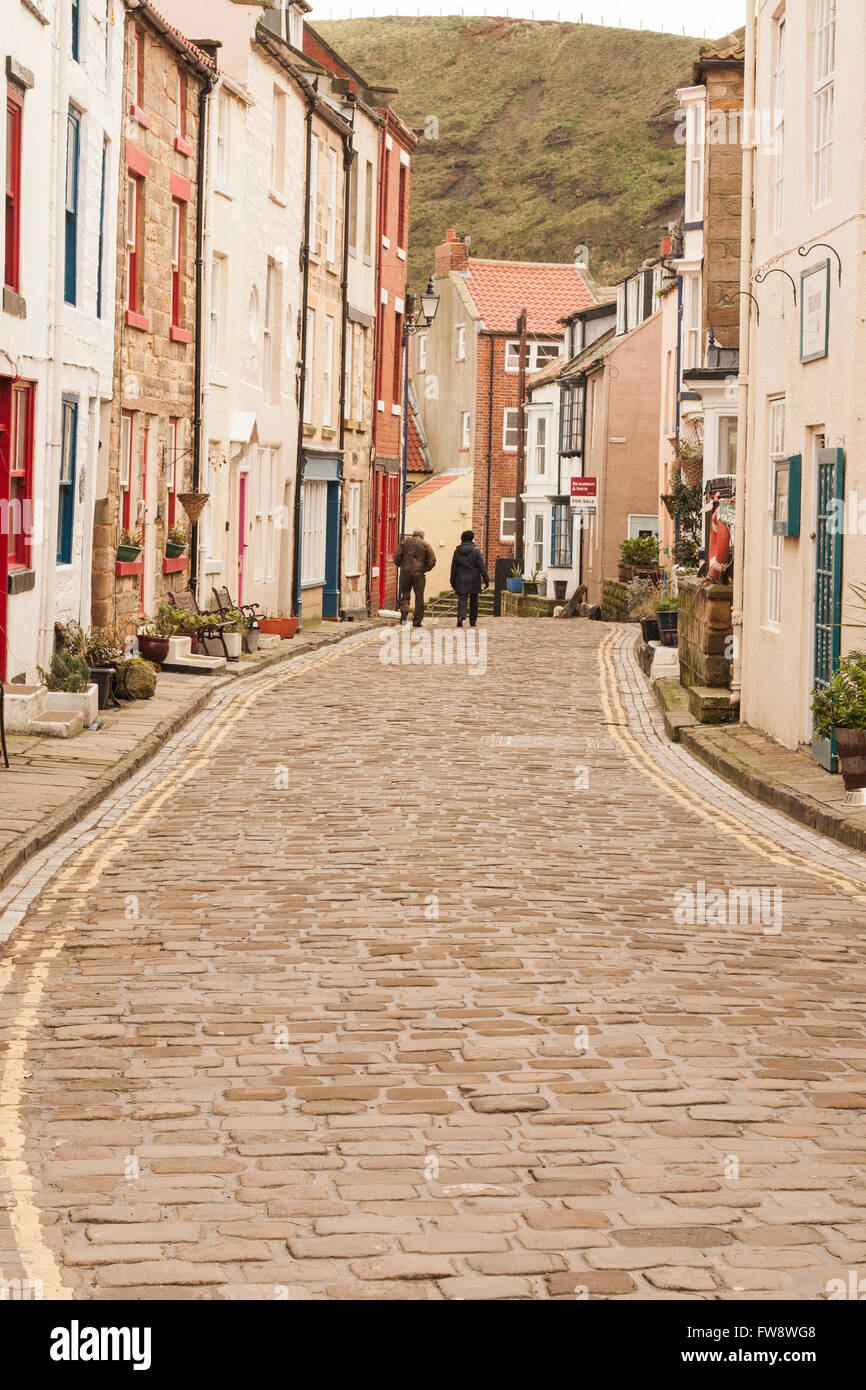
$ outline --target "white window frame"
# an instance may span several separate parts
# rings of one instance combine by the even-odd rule
[[[426,372],[427,362],[427,334],[425,333],[420,335],[419,339],[418,362],[418,372]]]
[[[309,425],[313,423],[313,374],[316,358],[315,344],[316,332],[316,310],[308,307],[306,319],[304,408],[303,423]]]
[[[271,154],[271,190],[281,196],[285,193],[286,181],[286,127],[287,99],[285,91],[278,87],[274,87],[273,92]]]
[[[503,415],[503,452],[516,454],[518,450],[519,434],[519,411],[517,407],[504,408]],[[514,434],[515,440],[513,446],[507,442],[510,434]],[[513,416],[513,423],[508,419]]]
[[[357,577],[360,573],[360,518],[361,482],[353,481],[347,484],[347,516],[345,534],[345,577]]]
[[[326,260],[330,265],[336,262],[336,228],[337,206],[337,153],[329,147],[328,154],[327,211],[326,242]]]
[[[783,536],[774,534],[773,520],[774,516],[776,462],[788,458],[785,446],[786,416],[786,397],[770,398],[768,416],[769,448],[768,525],[769,536],[768,545],[766,594],[766,624],[772,629],[781,630]]]
[[[356,373],[357,411],[356,419],[363,425],[364,413],[365,367],[365,360],[367,340],[367,331],[365,327],[357,324]]]
[[[622,283],[617,286],[617,325],[616,330],[617,336],[621,336],[627,332],[627,319],[626,284]]]
[[[343,382],[343,413],[345,421],[352,420],[352,392],[353,370],[353,356],[355,345],[355,333],[353,324],[346,323],[346,343]]]
[[[703,222],[704,212],[704,178],[706,147],[706,101],[698,100],[688,107],[686,153],[686,209],[685,220],[687,224]]]
[[[209,346],[211,371],[220,371],[222,356],[222,305],[224,290],[224,273],[225,257],[216,253],[212,256],[211,265],[209,306]]]
[[[836,24],[836,0],[814,0],[813,145],[813,210],[826,205],[832,199],[832,165],[835,100]]]
[[[471,412],[465,411],[461,413],[460,450],[468,450],[471,446]]]
[[[325,347],[322,377],[323,390],[322,413],[322,428],[333,428],[334,353],[335,321],[334,316],[326,315],[325,322]]]
[[[555,360],[562,352],[562,341],[553,339],[528,339],[527,344],[526,367],[527,372],[533,372]],[[519,372],[520,339],[506,341],[505,354],[505,371],[511,375]]]
[[[310,251],[312,255],[318,255],[318,137],[314,132],[311,136],[310,151],[310,167],[309,171],[310,183]]]
[[[545,522],[545,515],[543,511],[539,511],[534,514],[533,525],[533,536],[530,546],[533,557],[531,561],[532,569],[527,571],[530,575],[543,570],[544,566],[546,551]]]
[[[500,501],[500,541],[505,542],[515,541],[516,535],[516,499],[503,497]],[[511,508],[511,517],[506,517],[506,508]]]
[[[459,362],[464,361],[466,356],[466,326],[461,324],[456,326],[457,341],[456,346],[455,360]]]
[[[310,480],[304,483],[303,508],[301,581],[302,587],[315,587],[325,584],[326,553],[327,481]]]
[[[547,477],[548,446],[549,442],[548,417],[546,414],[539,413],[535,417],[533,435],[533,462],[535,477],[542,479]]]
[[[642,287],[642,277],[636,276],[627,282],[627,331],[631,331],[639,325],[640,319],[640,303]]]
[[[279,379],[274,391],[274,364],[279,362],[279,318],[275,309],[279,298],[279,272],[275,262],[269,260],[266,273],[265,309],[263,321],[263,387],[268,400],[279,399]]]
[[[225,180],[228,176],[229,113],[228,98],[225,91],[221,90],[217,97],[217,107],[215,127],[215,177]]]
[[[774,234],[781,233],[784,223],[784,159],[785,155],[784,122],[786,43],[787,32],[785,11],[775,20],[775,58],[773,106],[774,147],[772,185],[772,207],[771,226]]]
[[[702,367],[701,339],[702,335],[702,291],[700,273],[692,272],[684,276],[683,333],[684,350],[683,355],[683,372]]]

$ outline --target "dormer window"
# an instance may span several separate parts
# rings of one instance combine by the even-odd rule
[[[288,41],[291,46],[299,51],[303,51],[304,31],[303,11],[295,5],[290,5],[287,13]]]

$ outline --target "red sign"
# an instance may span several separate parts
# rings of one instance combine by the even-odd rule
[[[598,497],[598,479],[594,477],[571,477],[571,497],[573,506],[596,506]]]

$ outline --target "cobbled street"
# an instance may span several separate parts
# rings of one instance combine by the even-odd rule
[[[0,1084],[0,1273],[39,1282],[44,1297],[242,1299],[815,1298],[866,1260],[865,1132],[866,860],[740,795],[666,741],[627,633],[605,624],[500,619],[487,628],[486,665],[386,665],[379,631],[237,685],[82,825],[30,863],[0,899],[7,940],[0,963],[3,1078]]]

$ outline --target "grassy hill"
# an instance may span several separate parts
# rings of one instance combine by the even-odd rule
[[[570,261],[577,243],[589,246],[592,273],[602,284],[624,273],[651,251],[683,202],[683,151],[674,141],[675,88],[690,81],[691,66],[700,48],[700,40],[581,24],[501,19],[391,17],[313,23],[326,40],[369,81],[399,88],[394,107],[415,131],[438,129],[438,138],[422,138],[413,164],[411,235],[412,283],[430,273],[433,249],[450,225],[471,238],[472,254],[509,259]]]

